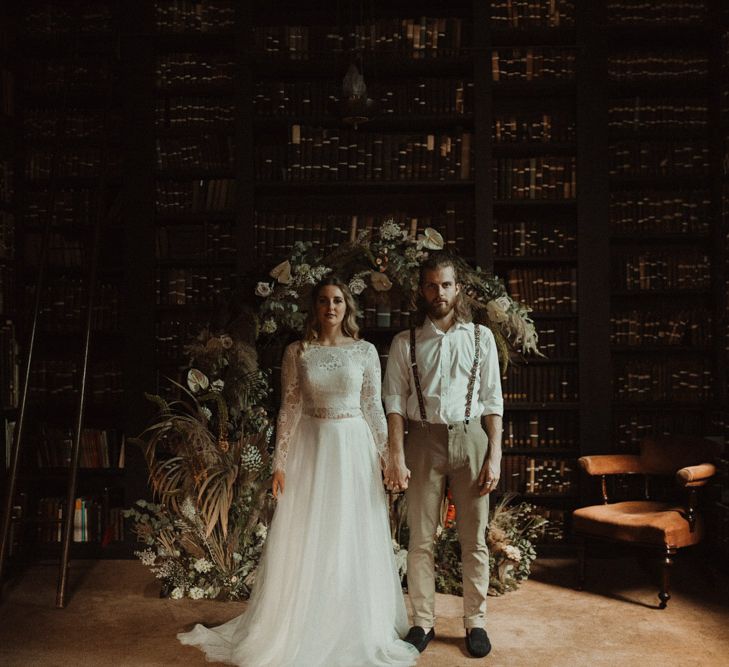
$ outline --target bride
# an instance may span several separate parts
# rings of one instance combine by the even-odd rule
[[[199,645],[208,658],[241,666],[361,667],[366,666],[407,666],[415,664],[418,649],[400,639],[409,627],[392,550],[384,491],[379,470],[387,455],[387,427],[380,397],[380,362],[375,346],[358,338],[355,303],[346,285],[336,277],[327,277],[313,288],[304,339],[287,346],[282,363],[282,404],[278,419],[272,490],[278,501],[247,612],[211,630],[197,624],[192,631],[177,636],[183,644]]]

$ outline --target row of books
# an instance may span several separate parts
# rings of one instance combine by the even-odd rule
[[[12,71],[4,67],[0,68],[0,112],[3,116],[10,117],[14,116],[15,110],[15,86],[14,75]]]
[[[610,337],[612,344],[622,346],[689,346],[706,347],[712,340],[712,317],[708,310],[699,308],[685,309],[666,308],[662,310],[632,310],[613,312],[610,319],[611,328]]]
[[[0,203],[7,204],[13,200],[15,192],[13,173],[14,173],[12,162],[10,159],[4,159],[0,158]]]
[[[573,415],[556,412],[552,413],[546,412],[520,413],[510,414],[507,407],[503,427],[503,450],[518,448],[532,448],[579,449],[578,425]]]
[[[41,298],[39,317],[41,330],[59,333],[74,333],[84,331],[88,301],[86,281],[78,278],[62,276],[57,278],[50,284],[45,286]],[[99,332],[115,332],[119,330],[121,301],[119,285],[104,281],[98,284],[95,289],[95,298],[91,320],[92,330]],[[28,311],[27,316],[31,316],[30,309],[34,303],[36,285],[26,285],[23,300]]]
[[[11,211],[0,210],[0,259],[5,260],[12,260],[15,255],[15,216]]]
[[[665,435],[695,435],[705,432],[704,417],[700,412],[682,412],[676,408],[669,411],[653,412],[618,411],[615,416],[613,433],[615,433],[617,449],[624,451],[638,451],[639,444],[646,436]]]
[[[158,0],[154,3],[155,17],[155,25],[158,31],[162,33],[210,32],[215,33],[232,32],[235,25],[235,9],[236,3],[231,0]]]
[[[124,539],[124,509],[120,507],[109,507],[107,502],[99,498],[89,497],[80,497],[75,499],[72,540],[78,543],[97,542],[103,545]],[[37,508],[38,528],[38,539],[44,543],[60,543],[62,539],[62,520],[65,503],[65,499],[58,497],[45,497],[39,499]]]
[[[371,329],[382,328],[405,329],[415,325],[415,314],[411,295],[395,289],[384,292],[377,292],[369,288],[359,298],[363,319],[362,323],[365,328]]]
[[[184,349],[188,342],[200,332],[201,326],[199,319],[183,316],[166,316],[155,321],[155,350],[158,361],[177,364],[183,367],[186,357]]]
[[[510,114],[496,113],[493,123],[492,140],[498,143],[517,142],[567,142],[574,141],[576,137],[576,125],[574,115],[567,113],[534,112],[516,111]]]
[[[156,159],[157,167],[162,170],[175,169],[200,169],[204,170],[226,168],[232,168],[235,157],[235,149],[233,136],[220,134],[204,134],[199,136],[183,137],[165,137],[156,139]]]
[[[25,177],[30,180],[51,178],[55,167],[55,176],[62,178],[78,178],[98,177],[104,167],[113,179],[121,172],[121,157],[111,152],[103,165],[102,148],[77,146],[72,148],[68,148],[54,155],[51,151],[37,150],[27,150],[25,158]]]
[[[665,401],[685,403],[700,403],[714,399],[714,394],[712,365],[708,360],[698,359],[676,359],[672,358],[664,361],[649,361],[641,359],[619,359],[614,361],[614,396],[616,400],[645,403]]]
[[[547,27],[551,28],[573,26],[575,19],[575,2],[571,0],[496,0],[490,3],[490,19],[495,29],[523,29]]]
[[[329,129],[292,125],[288,144],[260,144],[255,147],[256,177],[262,180],[315,181],[340,180],[466,180],[472,177],[471,161],[472,136],[470,132],[449,132],[436,134],[362,133],[346,129]]]
[[[688,142],[621,142],[610,146],[609,172],[610,176],[624,175],[629,176],[664,176],[690,174],[707,174],[709,169],[709,149],[705,142],[701,141]]]
[[[295,60],[303,60],[319,54],[346,53],[354,51],[395,52],[417,59],[423,58],[451,57],[459,54],[462,47],[468,46],[469,28],[460,17],[430,17],[422,16],[418,18],[387,19],[377,20],[364,24],[346,26],[328,25],[285,25],[255,27],[253,33],[253,49],[269,56],[280,56]]]
[[[114,138],[109,132],[121,125],[121,117],[116,113],[111,111],[105,125],[104,114],[87,110],[71,108],[67,111],[63,112],[57,109],[39,108],[30,108],[23,116],[23,129],[27,138],[38,139],[50,139],[59,135],[76,140]]]
[[[507,284],[509,293],[513,299],[530,305],[532,309],[538,313],[577,313],[577,270],[566,268],[522,268],[509,271],[507,277]]]
[[[504,400],[507,404],[512,403],[561,402],[570,402],[578,400],[577,379],[577,369],[575,365],[542,365],[532,366],[527,365],[512,367],[508,376],[502,384]]]
[[[539,347],[540,351],[548,358],[553,359],[576,359],[577,355],[577,322],[573,319],[561,320],[545,320],[540,322],[538,327]]]
[[[614,256],[612,264],[612,283],[615,289],[636,290],[691,289],[709,289],[711,282],[711,259],[707,253],[682,249],[680,253],[658,250],[642,252],[622,252]]]
[[[444,209],[425,216],[407,214],[403,212],[375,214],[364,213],[350,214],[324,213],[309,214],[257,211],[254,220],[254,230],[257,255],[276,258],[288,255],[296,241],[310,242],[315,247],[321,249],[334,249],[344,242],[356,240],[361,231],[371,234],[386,220],[392,219],[413,237],[430,227],[441,231],[448,247],[457,248],[468,256],[467,238],[472,238],[472,214],[463,211],[452,202],[445,202]]]
[[[708,73],[708,59],[705,53],[688,51],[678,54],[674,52],[652,52],[639,51],[632,53],[626,52],[619,55],[608,55],[608,76],[611,81],[620,82],[638,82],[687,80],[706,77]]]
[[[511,492],[521,494],[564,496],[573,494],[577,485],[577,466],[575,461],[567,459],[545,458],[531,457],[524,455],[512,455],[503,457],[502,464],[502,472],[497,491],[501,493]]]
[[[34,362],[30,372],[29,395],[32,400],[48,400],[59,399],[64,402],[77,400],[81,381],[81,364],[74,360],[55,360],[44,359]],[[117,404],[124,394],[123,373],[117,362],[112,361],[90,363],[88,370],[87,398],[91,404]]]
[[[610,192],[609,218],[613,231],[620,233],[707,233],[710,228],[709,221],[712,215],[711,197],[707,191],[658,191],[642,189],[638,192],[634,191]]]
[[[155,282],[155,304],[160,305],[204,305],[214,303],[218,295],[228,293],[231,288],[232,273],[228,270],[209,267],[204,270],[171,268],[158,270]]]
[[[378,116],[416,114],[461,115],[473,111],[473,82],[460,78],[442,78],[417,78],[402,80],[396,87],[390,82],[376,82],[367,88],[368,97],[377,102]],[[253,101],[254,113],[263,116],[299,116],[332,114],[337,111],[336,104],[342,97],[341,83],[333,81],[275,81],[264,80],[257,81]]]
[[[184,96],[175,95],[155,99],[154,108],[155,126],[162,128],[194,127],[198,128],[208,126],[230,126],[232,132],[237,107],[232,103],[218,97]]]
[[[547,522],[543,529],[543,534],[539,539],[538,544],[556,544],[564,542],[567,538],[568,534],[567,528],[565,524],[567,513],[565,509],[550,507],[537,506],[533,505],[533,513],[546,519]]]
[[[47,266],[68,268],[73,267],[87,267],[89,258],[87,254],[85,245],[79,237],[70,237],[57,233],[50,233],[47,252]],[[27,233],[24,238],[24,261],[27,267],[38,268],[42,250],[43,235],[39,233]]]
[[[538,47],[497,48],[491,52],[491,73],[493,82],[516,81],[549,80],[573,80],[575,76],[576,58],[576,51],[572,48]]]
[[[76,5],[70,5],[51,3],[33,3],[24,8],[23,17],[23,28],[29,34],[35,36],[54,36],[72,32],[77,29],[83,34],[106,33],[111,31],[113,18],[112,5],[108,2],[92,2],[87,0]]]
[[[95,221],[97,208],[98,191],[88,188],[63,188],[59,187],[55,192],[52,220],[52,225],[60,225],[89,226]],[[44,189],[28,189],[24,191],[23,202],[23,219],[28,226],[44,226],[50,213],[48,192]]]
[[[206,54],[192,53],[175,53],[159,56],[156,62],[155,79],[156,87],[161,90],[188,87],[217,89],[231,86],[235,78],[237,69],[236,63],[230,56],[211,53]]]
[[[156,258],[161,259],[188,259],[218,261],[234,260],[236,253],[236,246],[232,226],[228,224],[206,223],[201,225],[173,225],[158,227],[156,231]]]
[[[496,222],[494,229],[494,252],[497,257],[539,257],[565,255],[576,255],[577,249],[577,241],[574,223],[565,223],[561,224],[546,220],[544,221]]]
[[[494,191],[497,199],[508,200],[514,199],[551,200],[574,199],[577,195],[577,178],[576,157],[546,156],[529,158],[509,158],[497,159],[493,169]]]
[[[230,178],[206,179],[202,178],[184,181],[174,180],[157,181],[155,185],[155,209],[158,214],[174,215],[176,213],[189,213],[223,211],[233,211],[235,204],[235,180]]]
[[[112,82],[110,67],[103,57],[97,55],[94,59],[89,58],[64,61],[58,60],[27,60],[25,66],[25,74],[22,81],[25,92],[41,96],[56,96],[67,93],[100,95],[100,91],[106,91]]]
[[[657,25],[663,24],[696,25],[703,23],[707,17],[706,0],[662,0],[658,2],[647,0],[607,0],[607,15],[609,23],[617,25],[632,25],[636,24]]]
[[[632,98],[614,99],[610,102],[608,123],[611,130],[626,131],[679,130],[706,128],[708,124],[708,104],[703,99],[689,98],[681,100],[662,98],[649,98],[637,96]]]
[[[83,428],[81,434],[79,457],[79,467],[95,469],[125,468],[125,435],[116,429],[101,429]],[[72,429],[42,424],[31,437],[35,455],[35,463],[40,468],[61,468],[70,466],[75,433]]]
[[[20,357],[15,324],[12,320],[8,319],[0,322],[0,376],[3,380],[0,384],[0,405],[3,409],[17,407],[19,396]]]

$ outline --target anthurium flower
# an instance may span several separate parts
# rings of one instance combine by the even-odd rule
[[[443,237],[438,231],[430,227],[429,227],[424,230],[424,234],[418,235],[418,245],[433,250],[441,250],[444,248],[445,244]]]
[[[389,291],[392,287],[392,283],[385,273],[377,271],[372,271],[370,274],[370,280],[373,287],[376,291],[384,292]]]
[[[272,269],[269,275],[275,279],[282,284],[290,284],[291,280],[291,266],[290,261],[286,260]]]
[[[187,381],[188,386],[193,393],[198,391],[207,389],[209,385],[209,380],[206,375],[199,370],[194,368],[188,370]]]

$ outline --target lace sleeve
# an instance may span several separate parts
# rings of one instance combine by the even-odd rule
[[[285,467],[291,438],[299,421],[301,414],[301,396],[296,359],[298,344],[294,343],[287,347],[283,357],[281,377],[281,405],[277,420],[275,452],[273,462],[273,471],[285,471]]]
[[[375,444],[383,465],[386,465],[388,456],[388,446],[387,424],[381,398],[381,369],[379,357],[376,349],[372,344],[367,344],[368,349],[364,359],[364,374],[360,402],[363,415],[368,424],[373,436]]]

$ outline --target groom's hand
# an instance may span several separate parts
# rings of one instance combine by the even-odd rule
[[[499,472],[495,472],[489,464],[488,459],[483,465],[478,478],[479,494],[481,496],[488,494],[496,490],[500,479]]]
[[[392,492],[401,492],[408,488],[409,481],[411,474],[403,459],[389,462],[385,470],[384,481],[387,489]]]

